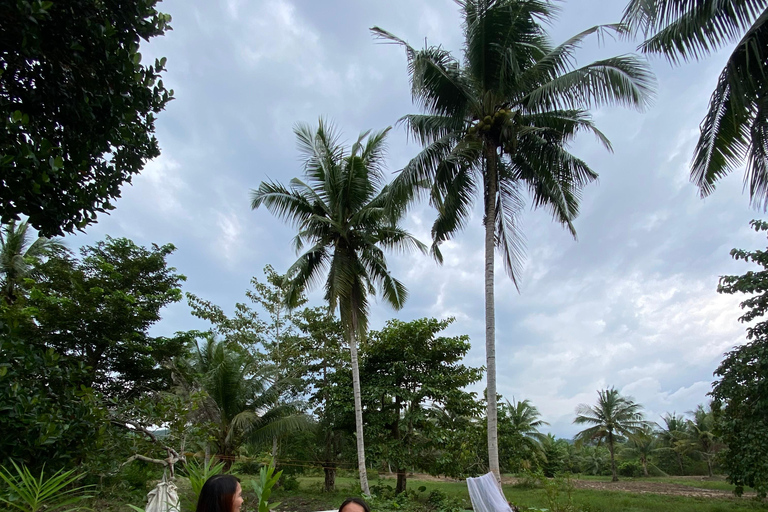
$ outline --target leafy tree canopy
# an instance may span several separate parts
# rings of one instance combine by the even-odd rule
[[[713,385],[713,410],[717,423],[717,431],[728,448],[723,459],[729,481],[736,485],[736,492],[740,494],[745,486],[753,487],[762,497],[768,493],[768,321],[762,320],[747,328],[747,343],[728,352],[715,373],[717,379]],[[751,296],[740,304],[745,311],[740,321],[749,322],[763,318],[768,308],[768,251],[759,250],[751,251],[732,249],[731,256],[735,259],[759,265],[761,270],[747,272],[740,276],[722,276],[717,291],[726,294],[744,293]],[[768,222],[753,220],[750,225],[758,232],[768,232]]]
[[[181,334],[170,338],[149,336],[149,328],[160,320],[160,309],[181,299],[180,283],[187,278],[168,265],[166,259],[175,249],[173,245],[142,247],[125,238],[115,239],[108,237],[94,245],[83,247],[79,259],[67,254],[55,254],[37,268],[41,278],[33,287],[28,301],[34,321],[25,324],[24,338],[81,361],[88,369],[86,377],[81,383],[103,393],[108,397],[128,397],[144,391],[166,388],[170,383],[170,370],[161,366],[161,362],[181,353],[188,336]]]
[[[170,16],[156,11],[157,0],[137,0],[129,2],[104,2],[97,0],[74,0],[62,1],[19,0],[4,3],[0,17],[0,198],[0,220],[5,223],[27,215],[30,224],[46,236],[82,229],[96,220],[97,213],[114,209],[112,202],[120,196],[120,187],[141,171],[146,161],[160,155],[158,143],[153,135],[155,117],[172,97],[173,91],[166,89],[159,75],[165,68],[165,58],[143,65],[139,44],[170,30]]]

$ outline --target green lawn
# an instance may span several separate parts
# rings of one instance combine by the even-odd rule
[[[676,484],[703,489],[720,490],[733,492],[735,486],[727,482],[724,477],[720,477],[716,476],[712,478],[706,477],[700,477],[694,478],[669,476],[667,477],[646,477],[640,478],[620,477],[621,481],[655,482]],[[572,479],[577,480],[600,481],[607,482],[611,482],[611,476],[574,475]],[[744,492],[749,492],[753,490],[747,487]]]
[[[588,512],[697,512],[768,511],[768,504],[757,502],[750,498],[738,498],[726,495],[722,498],[701,498],[669,496],[647,493],[641,494],[618,491],[606,491],[574,489],[572,494],[573,502],[581,510]],[[315,506],[314,510],[336,509],[344,498],[353,494],[358,485],[354,478],[337,478],[337,493],[325,496],[321,491],[322,477],[301,477],[299,490],[288,493],[276,491],[274,495],[276,501],[283,500],[288,508],[279,507],[283,510],[296,509],[310,510],[299,505],[296,500],[305,501]],[[548,502],[545,489],[533,489],[505,486],[504,491],[507,498],[516,505],[526,507],[547,508]],[[466,484],[462,482],[445,482],[423,481],[408,479],[408,489],[416,490],[423,485],[426,489],[421,495],[425,496],[433,490],[439,490],[448,495],[469,502]],[[678,483],[702,488],[724,490],[733,489],[726,482],[716,480],[700,482],[673,478],[643,479],[644,482]],[[385,485],[394,486],[394,482],[389,479],[380,481]],[[609,480],[611,479],[589,477],[589,480]],[[371,486],[376,485],[377,480],[371,480]]]

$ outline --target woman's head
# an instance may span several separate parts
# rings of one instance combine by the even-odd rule
[[[243,502],[241,494],[242,490],[238,479],[231,475],[215,475],[208,479],[202,487],[198,501],[196,512],[239,512]]]
[[[339,512],[371,512],[370,508],[366,502],[362,498],[353,497],[345,500],[339,508]]]

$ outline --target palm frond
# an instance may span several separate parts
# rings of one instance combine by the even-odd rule
[[[655,78],[647,62],[633,55],[624,55],[600,60],[557,76],[530,91],[522,102],[531,113],[554,109],[575,109],[592,108],[607,105],[617,105],[644,110],[649,106],[654,96]]]
[[[673,63],[701,59],[738,38],[768,6],[768,0],[734,0],[730,1],[708,0],[693,2],[686,0],[632,0],[626,8],[623,17],[623,22],[636,32],[641,32],[649,38],[638,48],[645,53],[662,53]]]

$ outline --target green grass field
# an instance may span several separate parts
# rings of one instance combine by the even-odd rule
[[[738,498],[728,494],[713,498],[659,495],[651,492],[637,493],[612,490],[572,489],[572,500],[579,510],[587,512],[697,512],[768,511],[768,504],[746,497]],[[358,482],[352,478],[337,478],[337,492],[330,495],[321,492],[322,477],[300,477],[300,489],[288,493],[278,490],[273,495],[276,501],[284,501],[279,510],[328,510],[336,508],[346,496],[354,494]],[[540,488],[524,488],[508,485],[503,488],[506,496],[513,504],[523,507],[547,508],[549,504],[545,490]],[[449,496],[462,500],[468,505],[469,499],[466,483],[460,482],[419,481],[409,478],[408,489],[416,490],[423,485],[426,489],[421,495],[427,496],[432,490],[439,490]],[[702,482],[688,479],[670,478],[639,479],[651,489],[654,482],[662,484],[679,484],[694,488],[730,491],[733,487],[721,480],[706,480]],[[393,480],[386,479],[379,481],[384,485],[394,486]],[[587,480],[608,482],[609,478],[591,478]],[[378,481],[372,480],[370,485],[375,486]],[[561,502],[565,502],[565,496],[561,495]]]

